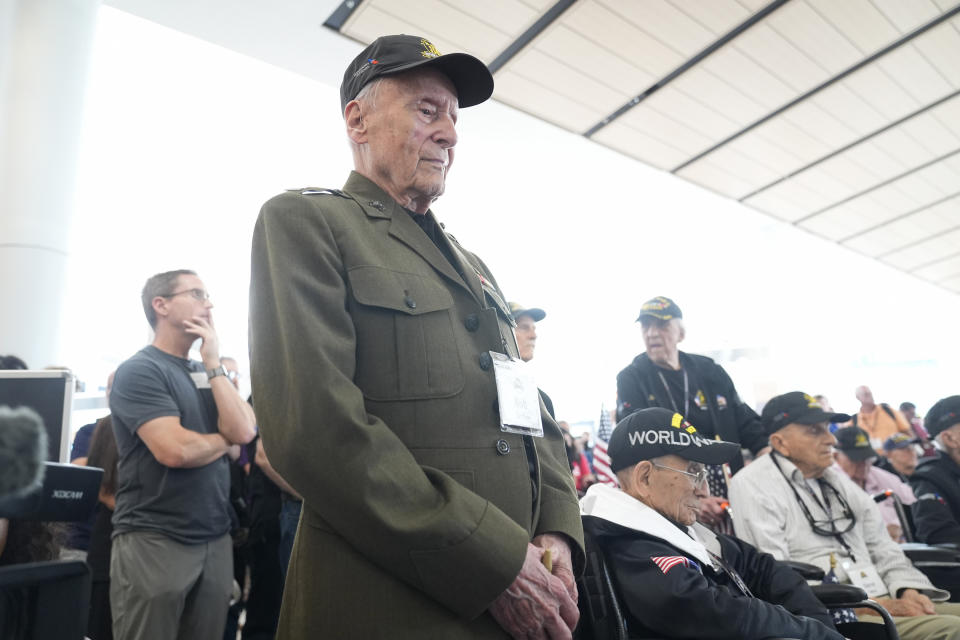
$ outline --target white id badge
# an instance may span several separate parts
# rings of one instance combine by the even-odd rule
[[[205,371],[199,372],[191,372],[190,375],[197,389],[210,389],[211,387],[210,380],[209,380]]]
[[[538,390],[532,373],[524,362],[501,353],[489,351],[493,363],[497,390],[500,418],[501,430],[505,432],[539,437],[543,436]]]
[[[853,563],[846,561],[842,565],[848,576],[851,583],[863,589],[872,598],[888,594],[888,589],[882,580],[874,566],[869,563]]]

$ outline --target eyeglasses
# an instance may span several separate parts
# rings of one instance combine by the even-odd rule
[[[197,301],[208,301],[210,297],[209,293],[203,289],[193,288],[159,296],[166,298],[170,298],[187,293],[193,296]]]
[[[708,471],[705,467],[696,473],[692,473],[671,467],[659,464],[655,462],[651,461],[652,465],[658,468],[669,470],[688,476],[692,479],[693,487],[696,488],[702,485],[707,479],[708,475]]]

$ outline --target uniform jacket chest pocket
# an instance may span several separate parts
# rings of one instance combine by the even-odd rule
[[[352,315],[357,333],[357,365],[355,381],[367,398],[374,400],[397,400],[445,397],[455,395],[463,388],[464,382],[452,317],[454,302],[451,293],[440,283],[428,277],[374,266],[363,266],[350,269],[347,273],[353,299]]]

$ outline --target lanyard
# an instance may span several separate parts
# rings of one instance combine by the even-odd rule
[[[797,501],[815,534],[820,535],[828,535],[834,537],[849,555],[852,560],[856,563],[856,558],[851,548],[845,540],[841,532],[836,529],[836,524],[834,520],[826,490],[828,487],[835,493],[841,506],[845,507],[845,502],[839,492],[831,485],[821,478],[818,482],[823,496],[823,504],[817,497],[815,492],[808,486],[804,485],[817,505],[824,511],[830,524],[831,532],[825,533],[817,527],[812,515],[796,489],[793,482],[787,477],[777,460],[777,452],[770,451],[771,459],[791,489]],[[855,521],[855,517],[851,511],[850,516]],[[847,506],[844,511],[850,511]]]
[[[685,418],[689,419],[689,384],[688,373],[686,369],[683,369],[684,394],[684,410],[682,414]],[[680,413],[678,406],[673,397],[667,382],[661,371],[658,370],[657,373],[662,383],[671,402],[672,407],[675,413]]]

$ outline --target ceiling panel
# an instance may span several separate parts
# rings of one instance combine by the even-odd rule
[[[609,89],[617,92],[621,97],[620,102],[610,108],[611,112],[627,101],[638,87],[646,86],[655,81],[656,77],[618,54],[614,51],[601,47],[580,33],[563,24],[558,24],[545,31],[533,47],[528,47],[525,51],[540,51],[605,85]],[[507,68],[511,68],[525,53],[521,52]],[[551,84],[559,84],[558,79],[550,78]],[[539,77],[548,78],[547,74],[535,74]],[[576,84],[570,88],[576,90],[580,89]]]
[[[569,100],[585,105],[600,113],[607,113],[614,110],[626,101],[630,97],[595,80],[591,77],[541,52],[539,48],[531,48],[519,54],[510,67],[510,72],[526,78],[540,82],[549,78],[549,85],[555,93],[565,96]]]
[[[612,14],[664,43],[668,43],[669,48],[688,58],[707,46],[716,38],[717,33],[711,30],[675,5],[665,0],[645,0],[641,2],[626,2],[615,0],[597,0],[597,4],[601,5]]]
[[[941,12],[935,3],[930,0],[911,0],[907,1],[901,0],[872,0],[878,9],[902,32],[907,32],[916,28],[933,18]]]
[[[916,270],[914,274],[925,279],[935,281],[960,276],[960,255],[942,260]]]
[[[685,152],[675,148],[658,137],[654,137],[623,124],[618,121],[600,130],[595,137],[597,141],[629,156],[648,163],[661,169],[666,169],[678,162],[686,156]]]
[[[766,4],[767,0],[754,0],[752,5],[748,2],[732,0],[669,0],[680,11],[685,13],[709,30],[716,36],[728,32],[746,19],[754,12]]]
[[[955,196],[949,200],[897,220],[844,242],[846,246],[873,256],[882,255],[960,227],[960,197]],[[871,243],[879,248],[872,253],[863,248],[866,243]]]
[[[901,269],[911,271],[933,264],[949,257],[960,254],[960,230],[947,233],[943,235],[890,254],[883,257],[882,261]]]
[[[807,0],[814,10],[841,32],[859,51],[860,55],[872,53],[897,38],[901,33],[896,28],[870,0]]]
[[[510,71],[504,71],[497,74],[494,97],[500,101],[572,131],[583,131],[601,118],[604,114],[577,101],[573,101],[554,90],[533,80]]]
[[[674,160],[678,163],[709,144],[710,138],[690,128],[678,120],[656,110],[649,105],[644,104],[628,113],[617,121],[616,124],[633,128],[657,139],[683,152],[681,156],[674,156]],[[670,165],[663,168],[668,168],[674,165]]]
[[[862,57],[862,53],[849,38],[828,21],[807,2],[794,0],[772,14],[767,21],[773,29],[782,34],[800,51],[824,71],[814,81],[818,83],[854,64]],[[778,70],[783,69],[789,73],[790,67],[781,67],[780,60],[773,58],[766,58],[771,63],[775,62]],[[802,89],[811,88],[812,84]],[[760,55],[766,54],[761,51]]]

